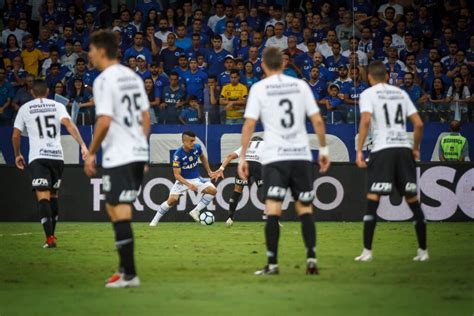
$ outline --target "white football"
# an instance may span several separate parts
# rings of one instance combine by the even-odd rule
[[[202,213],[201,213],[199,217],[201,225],[212,225],[215,221],[215,217],[212,212],[207,211]]]

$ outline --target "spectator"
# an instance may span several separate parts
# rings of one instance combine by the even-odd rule
[[[339,76],[332,82],[338,86],[340,91],[347,91],[349,90],[351,85],[352,85],[352,80],[349,76],[349,70],[347,65],[340,65],[338,68],[338,72]]]
[[[310,72],[310,79],[307,81],[313,93],[315,100],[318,101],[326,96],[327,86],[325,81],[320,79],[320,71],[318,67],[313,67]]]
[[[328,94],[323,100],[319,100],[319,104],[324,105],[328,112],[327,116],[328,122],[331,122],[333,124],[339,124],[343,123],[343,113],[345,109],[343,101],[339,96],[339,92],[340,90],[339,86],[335,84],[331,84],[328,89]]]
[[[27,72],[37,77],[39,72],[39,68],[40,62],[45,58],[42,52],[34,47],[33,37],[30,35],[26,35],[23,39],[25,49],[22,50],[21,56],[24,63],[24,67]]]
[[[159,109],[160,101],[160,97],[156,95],[156,91],[154,85],[153,79],[150,77],[148,77],[144,79],[144,84],[146,93],[150,104],[150,108],[149,110],[150,114],[150,118],[151,124],[155,124],[158,122],[157,115]]]
[[[458,120],[453,120],[450,124],[450,133],[440,139],[438,154],[440,161],[465,161],[467,157],[469,160],[469,153],[468,142],[466,138],[460,134],[461,124]]]
[[[184,24],[179,24],[176,29],[176,46],[184,51],[192,47],[191,38],[187,37],[186,27]]]
[[[15,16],[10,16],[8,19],[7,28],[5,28],[2,32],[2,42],[3,44],[7,44],[7,42],[9,35],[14,35],[18,43],[19,47],[23,47],[22,46],[23,37],[27,34],[25,32],[17,27],[17,20]]]
[[[390,47],[388,50],[388,55],[383,62],[387,70],[389,77],[388,83],[393,85],[400,86],[403,80],[403,75],[406,70],[405,64],[398,59],[397,49],[394,47]]]
[[[234,17],[233,12],[233,6],[229,4],[227,5],[225,5],[224,14],[225,14],[225,18],[218,21],[216,24],[214,31],[215,34],[223,34],[227,26],[227,22],[232,21],[233,21]]]
[[[359,112],[359,100],[360,94],[370,86],[367,83],[361,80],[360,81],[360,77],[359,68],[349,68],[349,75],[353,83],[350,85],[348,90],[343,90],[340,92],[344,93],[344,101],[346,105],[348,105],[346,114],[345,118],[347,123],[353,123],[357,121],[360,117]]]
[[[79,57],[74,51],[74,45],[72,40],[66,40],[64,45],[64,53],[60,60],[61,60],[61,64],[69,69],[69,71],[73,71],[76,61]]]
[[[231,82],[223,87],[220,97],[220,105],[225,107],[226,113],[226,124],[230,125],[243,124],[243,114],[245,109],[247,94],[248,96],[248,90],[246,86],[240,83],[239,72],[236,70],[232,70],[230,76]]]
[[[363,66],[367,66],[368,64],[368,59],[367,54],[359,50],[358,51],[359,43],[359,39],[355,37],[351,37],[349,40],[349,44],[350,48],[349,49],[342,52],[342,56],[346,57],[348,58],[351,53],[356,53],[358,56],[358,60],[359,64]]]
[[[406,62],[406,56],[411,53],[416,53],[414,49],[413,42],[413,34],[409,33],[405,33],[404,37],[403,38],[404,47],[400,50],[399,51],[399,55],[401,61]],[[394,39],[392,35],[392,42],[393,40]]]
[[[13,107],[11,106],[13,98],[15,94],[14,90],[11,84],[5,80],[6,78],[6,73],[5,69],[0,69],[0,126],[11,125],[13,116]]]
[[[153,57],[153,58],[157,57],[161,50],[162,45],[162,41],[155,36],[155,27],[151,24],[146,24],[145,29],[145,36],[143,45],[146,48],[150,51]]]
[[[7,81],[11,83],[14,89],[15,93],[16,93],[21,86],[23,86],[24,82],[25,79],[28,74],[23,68],[22,61],[20,56],[18,56],[13,59],[12,64],[11,71],[10,69],[7,73]]]
[[[155,96],[160,97],[161,99],[162,91],[164,87],[169,85],[169,79],[165,73],[164,74],[163,69],[158,63],[154,62],[151,65],[150,69],[151,75],[151,79],[153,80],[155,89]]]
[[[430,101],[429,108],[434,111],[433,115],[431,118],[432,121],[439,121],[443,123],[448,121],[450,114],[449,106],[448,106],[446,98],[446,89],[443,82],[440,78],[435,78],[433,81],[432,86],[430,90],[429,103]]]
[[[408,53],[405,58],[405,64],[406,68],[405,69],[405,73],[410,73],[413,75],[414,79],[414,83],[421,85],[422,79],[421,81],[422,75],[422,71],[417,67],[416,62],[416,57],[414,53]]]
[[[72,91],[68,97],[71,105],[75,102],[79,108],[77,119],[77,125],[89,125],[95,123],[95,112],[94,101],[91,93],[85,88],[82,78],[74,78],[74,87]]]
[[[169,33],[167,39],[167,47],[162,50],[159,59],[161,66],[166,74],[170,74],[173,69],[178,65],[178,60],[180,55],[184,54],[184,51],[180,48],[176,46],[176,35],[173,33]]]
[[[179,75],[175,72],[171,72],[169,78],[170,84],[162,89],[159,119],[159,122],[163,124],[180,124],[179,118],[179,114],[185,104],[186,94],[184,90],[179,83]]]
[[[61,81],[58,81],[54,87],[54,92],[53,97],[57,96],[55,95],[59,95],[65,97],[67,95],[64,83]]]
[[[276,47],[282,50],[284,50],[288,48],[288,38],[283,34],[284,28],[284,24],[280,22],[279,22],[275,24],[275,35],[269,38],[264,46],[269,47]]]
[[[383,45],[381,47],[377,47],[375,48],[374,57],[377,60],[382,60],[380,61],[386,60],[384,59],[388,57],[388,52],[390,48],[391,46],[392,48],[392,36],[389,34],[385,34],[383,37],[383,42],[382,40]]]
[[[316,49],[316,40],[312,38],[308,40],[307,45],[307,51],[304,53],[297,55],[294,60],[296,66],[298,67],[304,78],[308,78],[309,76],[308,75],[312,68],[314,64],[313,61],[313,57],[315,53]]]
[[[51,36],[49,31],[46,27],[42,27],[44,28],[41,28],[39,33],[39,37],[35,44],[35,47],[45,54],[47,57],[50,47],[56,43],[54,41],[50,39]]]
[[[288,38],[293,35],[297,43],[300,43],[304,41],[303,36],[303,31],[301,26],[301,22],[298,18],[293,18],[290,24],[289,29],[288,27],[284,33],[285,37],[286,35]]]
[[[353,18],[351,13],[347,12],[345,12],[343,18],[343,24],[338,25],[335,29],[338,40],[340,42],[342,50],[344,51],[350,49],[349,41],[351,37],[355,37],[360,38],[361,34],[357,27],[353,24]]]
[[[68,73],[70,72],[69,68],[65,66],[61,65],[59,48],[56,46],[51,46],[50,49],[49,54],[49,58],[48,58],[42,63],[41,76],[47,76],[49,73],[50,68],[52,64],[60,64],[60,73],[64,76]]]
[[[18,44],[17,38],[12,34],[10,34],[7,38],[6,49],[4,52],[4,56],[9,59],[11,63],[15,57],[20,56],[21,56],[21,50]]]
[[[82,46],[80,41],[74,41],[74,54],[75,52],[78,56],[78,58],[80,58],[84,60],[87,60],[88,58],[88,53],[83,50]]]
[[[161,17],[159,21],[159,30],[155,33],[155,37],[159,39],[162,43],[162,49],[164,49],[168,47],[168,36],[171,32],[170,33],[168,21],[165,17]]]
[[[185,54],[181,54],[178,59],[178,65],[172,70],[178,73],[180,80],[180,84],[185,84],[185,79],[183,76],[189,69],[188,65],[188,61]]]
[[[458,66],[457,61],[456,54],[458,51],[458,46],[457,42],[453,41],[452,40],[449,44],[448,49],[448,55],[441,58],[441,62],[446,72],[449,77],[454,77],[454,72],[451,72]]]
[[[26,78],[25,79],[25,85],[19,88],[16,93],[12,101],[13,108],[14,108],[16,112],[22,105],[34,99],[32,92],[33,83],[35,78],[31,74],[27,74]]]
[[[257,78],[261,78],[261,77],[263,74],[263,70],[261,64],[261,59],[258,57],[259,55],[257,46],[251,46],[249,49],[249,60],[248,60],[253,66],[253,70],[254,74]]]
[[[204,89],[204,112],[209,113],[209,120],[210,124],[221,124],[221,114],[219,102],[220,89],[217,83],[217,78],[213,76],[209,76],[207,85]]]
[[[200,104],[204,101],[204,87],[208,80],[208,75],[203,71],[199,69],[196,58],[191,58],[189,62],[189,70],[185,72],[182,76],[185,82],[186,90],[186,94],[190,96],[195,96]]]
[[[222,37],[219,35],[214,35],[212,40],[212,44],[213,48],[209,50],[209,51],[206,57],[206,61],[208,66],[208,76],[217,76],[221,74],[221,73],[225,71],[224,64],[224,60],[230,53],[226,50],[222,48]]]
[[[284,53],[282,54],[283,58],[283,74],[296,78],[298,77],[298,75],[294,68],[294,66],[291,61],[291,59],[288,53]]]
[[[139,55],[144,55],[146,59],[147,60],[151,61],[152,60],[152,56],[151,51],[146,48],[143,44],[144,38],[144,36],[142,32],[137,32],[134,37],[134,45],[126,50],[124,54],[123,59],[124,61],[129,59],[128,58],[131,56],[137,57]]]
[[[250,44],[249,35],[248,31],[241,31],[239,37],[234,37],[233,44],[233,48],[234,56],[241,59],[246,60],[249,58],[249,52]]]
[[[443,73],[443,67],[441,62],[437,61],[435,61],[432,65],[432,73],[429,73],[425,81],[425,88],[428,88],[427,89],[431,87],[434,79],[436,78],[440,78],[443,82],[444,86],[451,86],[452,82],[452,81],[448,76]]]
[[[358,50],[366,54],[367,58],[367,60],[372,60],[372,59],[374,55],[374,49],[371,29],[368,27],[363,27],[361,31],[361,40],[359,41]]]
[[[233,46],[235,38],[234,33],[235,31],[234,26],[235,28],[235,23],[231,20],[227,20],[225,24],[225,28],[223,33],[221,34],[222,42],[222,48],[226,50],[233,55],[234,51],[234,46]]]
[[[293,35],[291,35],[288,37],[288,41],[287,45],[289,47],[283,51],[283,52],[289,56],[292,63],[299,55],[303,54],[303,51],[297,48],[297,37]]]
[[[241,82],[246,85],[249,90],[254,83],[258,82],[258,78],[255,75],[252,62],[248,61],[244,64],[244,72],[242,76],[241,74]]]
[[[282,10],[282,6],[280,5],[274,5],[272,6],[273,10],[270,13],[271,19],[265,24],[265,28],[270,25],[275,26],[279,23],[283,26],[285,25],[285,21],[283,18]]]
[[[136,72],[144,81],[146,77],[147,78],[151,77],[151,73],[148,69],[147,61],[145,56],[142,54],[141,54],[136,57],[138,68]]]
[[[326,65],[328,69],[328,77],[327,77],[329,81],[333,81],[337,76],[338,74],[338,70],[339,66],[346,65],[348,64],[348,59],[345,57],[341,55],[341,46],[339,42],[335,42],[332,46],[332,55],[326,58]]]
[[[224,13],[224,5],[222,2],[218,1],[219,2],[216,2],[214,6],[215,10],[215,15],[211,16],[208,21],[208,27],[214,32],[215,32],[215,28],[218,22],[221,20],[225,19],[226,17]]]
[[[198,18],[195,18],[192,23],[192,27],[188,30],[188,34],[197,35],[198,35],[200,46],[204,48],[205,47],[209,47],[209,37],[206,32],[203,28],[202,19]],[[196,10],[195,14],[200,11]]]
[[[192,58],[197,59],[197,55],[199,54],[204,55],[206,54],[206,50],[202,47],[201,38],[199,34],[195,33],[192,36],[191,43],[191,47],[186,50],[184,52],[188,59]]]
[[[227,55],[224,60],[224,63],[225,71],[220,74],[218,78],[218,86],[223,87],[231,82],[230,76],[231,74],[231,70],[234,69],[235,65],[234,59],[232,55]]]
[[[418,27],[421,31],[421,34],[426,38],[431,39],[433,34],[433,23],[429,16],[428,8],[424,5],[423,5],[419,7],[418,12]]]
[[[468,114],[468,103],[471,102],[471,95],[468,87],[464,83],[462,76],[456,76],[453,80],[453,84],[449,88],[447,92],[447,100],[450,105],[450,109],[453,113],[452,114],[452,119],[457,120],[455,121],[465,122],[469,121]]]
[[[194,124],[198,124],[201,122],[202,118],[202,114],[199,102],[197,97],[193,95],[191,95],[188,101],[189,105],[185,107],[184,108],[181,112],[179,118],[180,122],[184,125]]]
[[[405,21],[401,20],[396,23],[396,31],[392,36],[392,47],[396,48],[398,53],[400,53],[406,46],[405,38],[406,32],[406,25]]]
[[[429,99],[428,95],[425,94],[419,85],[414,83],[414,76],[411,72],[406,72],[403,79],[403,84],[399,87],[403,90],[408,94],[411,100],[415,105],[420,113],[420,115],[423,119],[425,121],[429,120],[429,113],[427,113],[427,107]]]

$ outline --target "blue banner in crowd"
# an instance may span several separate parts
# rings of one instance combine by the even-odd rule
[[[197,134],[198,142],[202,144],[205,152],[207,152],[211,164],[219,164],[227,154],[239,147],[241,126],[215,125],[153,125],[150,140],[151,161],[155,163],[169,163],[172,153],[180,144],[180,134],[186,130],[192,130]],[[357,135],[354,125],[342,124],[340,125],[327,125],[328,142],[330,146],[331,156],[334,161],[346,162],[355,160],[355,143]],[[447,124],[431,123],[426,123],[423,138],[421,145],[421,161],[437,161],[437,144],[442,133],[448,132]],[[8,164],[14,164],[14,155],[11,141],[12,127],[1,127],[0,132],[0,148],[4,161]],[[82,163],[79,148],[63,129],[63,145],[65,153],[65,162],[71,164]],[[461,132],[468,140],[469,144],[471,161],[474,156],[474,124],[464,124]],[[93,130],[92,126],[80,126],[79,129],[84,140],[88,145],[92,138]],[[28,155],[28,139],[24,137],[22,141],[22,152],[26,159]],[[313,136],[311,145],[316,159],[317,156],[317,138]],[[99,164],[102,156],[98,153]],[[261,132],[262,128],[258,126],[257,131]],[[308,130],[312,131],[312,127],[308,126]]]

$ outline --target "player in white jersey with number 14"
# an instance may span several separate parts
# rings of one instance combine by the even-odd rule
[[[360,168],[368,168],[368,177],[367,212],[364,218],[364,228],[363,232],[364,248],[360,256],[356,257],[355,261],[372,261],[372,242],[376,224],[377,212],[381,195],[390,195],[395,188],[404,197],[414,216],[415,229],[418,241],[418,250],[414,261],[425,261],[429,259],[426,242],[426,225],[424,215],[417,197],[416,170],[415,160],[419,159],[420,154],[419,149],[422,135],[423,125],[415,107],[407,93],[395,86],[387,84],[388,76],[383,62],[376,61],[369,65],[368,72],[368,77],[371,87],[361,93],[359,102],[361,115],[356,162]],[[373,148],[370,154],[368,166],[365,161],[362,150],[370,125],[372,126],[373,138]],[[414,141],[411,145],[407,133],[407,117],[414,126]]]
[[[39,216],[46,236],[46,242],[43,248],[56,248],[55,230],[59,215],[58,194],[60,187],[64,164],[63,152],[61,144],[61,124],[65,126],[68,131],[81,147],[83,159],[87,157],[88,150],[77,129],[66,110],[65,106],[53,100],[47,99],[49,91],[46,83],[42,80],[35,80],[32,91],[35,99],[22,105],[15,120],[12,141],[14,149],[16,166],[21,170],[25,169],[26,164],[20,150],[21,138],[21,133],[26,130],[29,138],[29,169],[32,180],[32,187],[36,194],[38,205]]]

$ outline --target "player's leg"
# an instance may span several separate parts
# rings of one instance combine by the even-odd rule
[[[427,249],[426,226],[426,220],[417,196],[416,169],[416,163],[414,160],[410,149],[403,149],[398,152],[397,167],[397,188],[405,197],[407,203],[413,213],[414,225],[418,243],[417,255],[412,259],[416,261],[427,261],[429,257]]]
[[[50,190],[50,203],[52,218],[53,231],[53,235],[55,235],[56,224],[59,219],[59,213],[58,194],[61,184],[61,180],[63,172],[64,166],[64,161],[50,161],[50,168],[52,184],[52,190]]]
[[[265,228],[265,234],[267,253],[267,265],[261,270],[256,271],[254,275],[266,275],[277,274],[279,273],[278,264],[278,247],[280,231],[279,221],[281,214],[282,203],[287,193],[289,182],[289,169],[286,162],[277,162],[265,166],[263,171],[265,199],[265,206],[267,217]]]
[[[236,181],[232,194],[229,200],[229,207],[228,218],[226,222],[227,227],[231,227],[233,224],[236,209],[242,193],[243,189],[243,185],[239,184],[238,183],[237,181],[243,181],[236,177]]]
[[[376,194],[370,193],[367,196],[367,208],[366,213],[363,218],[363,242],[364,248],[360,256],[355,258],[356,261],[371,261],[373,257],[372,256],[372,248],[373,238],[375,231],[377,220],[377,214],[376,214],[379,204],[380,197]]]
[[[175,205],[176,205],[179,199],[180,195],[178,194],[170,194],[166,202],[161,203],[156,211],[157,212],[153,219],[152,220],[149,225],[152,226],[156,226],[162,217]]]
[[[315,197],[315,194],[313,190],[313,177],[314,167],[312,163],[308,161],[294,161],[292,168],[290,182],[290,187],[296,202],[295,205],[296,212],[300,219],[302,235],[306,249],[307,265],[306,274],[318,274],[319,272],[317,267],[316,254],[316,228],[313,216],[313,208],[312,204]]]
[[[217,189],[210,181],[206,181],[202,179],[198,180],[194,180],[193,182],[198,188],[202,195],[200,200],[193,210],[190,211],[189,214],[196,222],[199,222],[199,218],[200,212],[210,204],[214,198],[217,193]]]
[[[59,198],[57,190],[51,190],[50,193],[50,206],[51,210],[52,226],[52,232],[55,237],[55,235],[56,225],[59,219],[59,209],[58,198]]]
[[[52,216],[50,204],[50,191],[47,189],[36,189],[35,191],[38,203],[38,210],[40,221],[43,227],[44,232],[46,237],[46,241],[42,248],[55,248],[56,246],[53,230]]]

